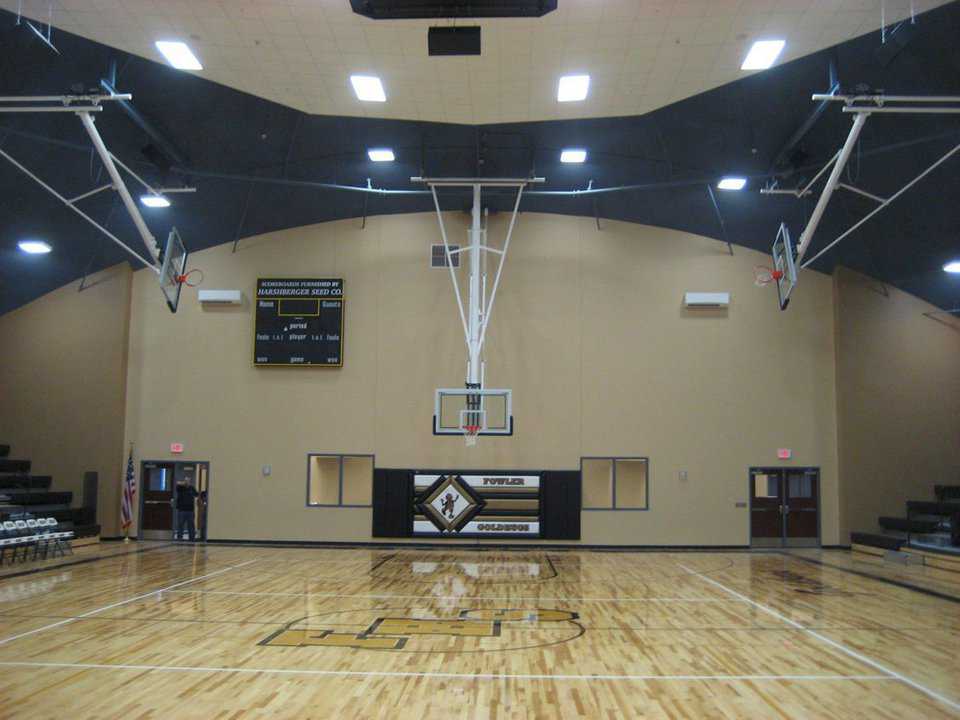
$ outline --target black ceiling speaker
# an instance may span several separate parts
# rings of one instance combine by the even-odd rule
[[[428,51],[430,56],[475,55],[481,55],[481,26],[463,26],[457,27],[445,26],[443,27],[430,27],[428,33]]]
[[[355,13],[377,20],[404,19],[467,18],[540,17],[557,9],[558,0],[349,0],[350,6]]]

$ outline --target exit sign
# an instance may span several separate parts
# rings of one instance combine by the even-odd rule
[[[787,448],[779,448],[777,451],[777,458],[783,460],[787,460],[792,458],[792,450]]]
[[[184,450],[184,445],[181,443],[171,443],[170,448],[170,452],[173,454],[182,454]]]

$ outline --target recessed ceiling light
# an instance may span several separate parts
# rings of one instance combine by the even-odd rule
[[[564,149],[561,153],[560,160],[564,163],[582,163],[586,160],[587,154],[586,150],[582,149]]]
[[[943,266],[943,270],[948,273],[956,274],[960,274],[960,260],[956,260],[949,262]]]
[[[371,161],[376,162],[391,162],[395,160],[395,156],[392,149],[384,148],[380,148],[378,149],[372,149],[368,150],[368,156]]]
[[[743,62],[741,70],[761,70],[766,69],[772,66],[782,51],[785,46],[785,40],[759,40],[754,43]]]
[[[19,249],[24,252],[30,254],[45,254],[51,252],[52,249],[50,245],[44,241],[38,240],[25,240],[18,242]]]
[[[166,198],[159,195],[147,194],[140,197],[140,201],[144,206],[152,208],[165,208],[170,206],[170,201]]]
[[[717,188],[723,190],[741,190],[746,186],[747,182],[746,178],[740,177],[724,177],[718,183]]]
[[[386,102],[385,92],[380,78],[375,76],[357,75],[351,75],[350,81],[359,100],[370,102]]]
[[[202,65],[191,50],[185,43],[177,41],[158,41],[154,44],[157,48],[174,68],[184,70],[203,70]]]
[[[561,102],[582,101],[587,97],[590,83],[590,75],[570,75],[561,77],[559,82],[557,100]]]

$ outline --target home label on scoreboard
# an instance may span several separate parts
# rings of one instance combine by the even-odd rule
[[[262,279],[257,280],[254,346],[254,366],[286,366],[341,367],[343,363],[343,311],[344,299],[342,279]]]

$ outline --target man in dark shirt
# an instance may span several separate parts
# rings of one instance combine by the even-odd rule
[[[182,477],[176,485],[175,502],[175,539],[184,539],[183,535],[187,533],[191,542],[195,541],[195,524],[194,520],[195,508],[195,501],[198,496],[196,489],[188,483],[186,478]]]

